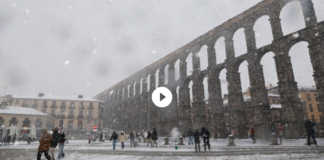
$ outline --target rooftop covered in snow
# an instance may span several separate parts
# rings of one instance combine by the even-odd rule
[[[41,96],[38,94],[31,94],[29,95],[21,95],[23,96],[18,95],[14,95],[13,98],[26,99],[35,99],[52,100],[62,100],[79,101],[95,101],[100,102],[102,101],[89,97],[82,96],[80,99],[79,95],[58,95],[48,94],[44,94]]]
[[[24,115],[41,116],[48,116],[54,119],[55,119],[55,118],[48,115],[40,111],[36,110],[32,108],[23,107],[15,106],[6,106],[4,109],[0,109],[0,114],[4,114],[17,115]]]

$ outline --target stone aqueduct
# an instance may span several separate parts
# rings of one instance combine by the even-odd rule
[[[200,128],[204,126],[208,127],[212,132],[216,131],[225,137],[224,110],[219,75],[223,68],[227,70],[226,77],[228,84],[228,112],[230,119],[227,128],[237,130],[237,137],[245,137],[247,133],[246,117],[243,108],[244,102],[241,90],[240,74],[237,70],[243,61],[247,61],[250,81],[251,100],[254,119],[254,125],[257,131],[266,125],[271,125],[268,97],[264,79],[263,70],[260,61],[263,56],[270,51],[274,53],[274,57],[278,79],[279,93],[281,97],[282,111],[282,122],[285,126],[284,133],[286,137],[294,138],[298,137],[301,130],[300,123],[303,119],[302,109],[299,105],[298,89],[293,72],[291,61],[288,52],[293,45],[302,41],[308,42],[309,51],[314,74],[313,74],[320,102],[320,110],[323,114],[324,98],[324,22],[317,22],[312,0],[264,0],[244,12],[213,29],[177,50],[141,70],[99,94],[95,97],[105,102],[105,115],[103,127],[124,130],[125,126],[125,116],[127,116],[127,131],[134,130],[138,131],[157,128],[159,135],[167,135],[174,127],[178,127],[180,131],[185,131],[189,128]],[[302,9],[305,21],[305,28],[284,36],[282,31],[281,22],[279,16],[283,7],[293,1],[299,1]],[[253,27],[256,21],[264,15],[268,15],[274,40],[270,44],[257,49]],[[173,100],[169,107],[163,108],[156,107],[151,100],[151,94],[156,87],[156,79],[155,74],[158,70],[159,77],[158,86],[164,86],[170,89],[173,94]],[[247,53],[235,58],[233,35],[239,28],[244,28],[247,45]],[[191,75],[187,75],[187,67],[186,58],[197,53],[206,44],[208,48],[208,68],[200,71],[200,59],[196,56],[192,56],[193,70]],[[226,57],[225,63],[216,64],[215,43],[220,37],[225,37]],[[209,94],[208,105],[208,119],[205,105],[203,79],[208,75],[208,90]],[[175,64],[176,60],[180,60],[180,78],[175,80]],[[168,64],[168,84],[164,84],[165,76],[164,69]],[[190,92],[188,86],[191,81],[193,82],[192,89],[192,102],[190,98]],[[179,86],[179,97],[177,97],[176,90]],[[148,79],[150,81],[149,92],[147,84]],[[299,34],[298,38],[292,35]]]

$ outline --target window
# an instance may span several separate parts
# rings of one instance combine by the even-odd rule
[[[42,109],[42,112],[45,113],[46,113],[46,109]]]
[[[317,100],[318,102],[318,98],[317,94],[314,94],[316,102]]]
[[[54,116],[55,116],[55,110],[51,110],[51,115]]]
[[[37,120],[35,122],[35,127],[40,128],[42,127],[42,122],[41,118],[37,118]]]
[[[320,107],[318,103],[317,106],[317,111],[319,111]]]
[[[73,128],[73,120],[69,120],[68,123],[68,128],[71,129]]]
[[[70,110],[69,114],[72,115],[74,114],[74,111],[72,110]]]
[[[23,103],[22,107],[28,107],[28,100],[24,100]]]
[[[88,116],[92,116],[92,111],[88,111]]]
[[[310,113],[311,112],[313,112],[313,109],[312,104],[309,104]]]
[[[66,113],[65,112],[64,110],[61,110],[61,115]]]
[[[33,106],[31,107],[37,108],[37,100],[33,100]]]
[[[311,101],[311,98],[309,93],[308,92],[307,97],[308,101]]]
[[[84,102],[80,102],[80,106],[83,107],[84,106]]]
[[[47,106],[47,101],[43,101],[43,105],[46,106]]]
[[[78,128],[81,129],[82,129],[82,122],[83,124],[82,120],[79,120],[78,123]]]
[[[90,102],[89,105],[91,107],[93,107],[93,102]]]
[[[70,102],[70,107],[74,107],[74,102]]]
[[[320,123],[323,123],[322,117],[323,119],[322,115],[319,115],[320,119]]]
[[[2,117],[0,117],[0,125],[3,125],[4,121],[4,118]]]
[[[54,106],[56,106],[56,101],[53,101],[52,104]]]
[[[19,102],[19,99],[16,99],[16,104],[20,103]]]
[[[65,106],[65,101],[62,101],[62,106]]]
[[[314,115],[311,115],[312,119],[312,122],[315,122],[315,118]]]
[[[274,99],[272,99],[273,103],[276,103],[276,100]]]

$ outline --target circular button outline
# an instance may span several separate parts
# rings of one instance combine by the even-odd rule
[[[168,88],[164,87],[160,87],[156,88],[153,92],[151,97],[152,99],[152,101],[156,106],[160,108],[164,108],[170,105],[172,101],[173,98],[172,93]],[[164,95],[165,97],[161,102],[160,100],[160,94]]]

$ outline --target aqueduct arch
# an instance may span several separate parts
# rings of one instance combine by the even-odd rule
[[[250,89],[255,128],[259,129],[270,124],[270,110],[262,65],[260,63],[261,58],[268,52],[273,52],[275,61],[282,107],[282,121],[285,125],[284,133],[286,137],[294,138],[299,137],[299,133],[304,131],[298,124],[303,120],[302,110],[299,106],[298,89],[293,72],[290,58],[288,54],[290,47],[301,41],[307,41],[309,45],[309,51],[320,103],[320,110],[323,114],[324,98],[324,22],[317,22],[312,0],[299,0],[305,19],[305,28],[284,36],[282,30],[280,18],[280,12],[285,5],[295,0],[264,0],[246,11],[218,26],[175,51],[171,53],[97,95],[96,98],[105,102],[105,113],[104,128],[124,130],[123,116],[132,117],[132,120],[128,120],[128,131],[131,129],[139,131],[157,127],[162,135],[167,134],[174,127],[178,127],[180,131],[185,131],[189,128],[199,128],[207,125],[212,132],[216,131],[225,137],[226,128],[238,131],[237,137],[244,137],[247,133],[246,119],[243,107],[244,103],[241,88],[240,76],[237,65],[245,60],[249,63],[248,68],[250,80]],[[159,75],[158,86],[167,86],[176,97],[169,107],[162,109],[155,107],[151,100],[151,94],[156,86],[156,78],[155,74],[158,69]],[[263,16],[269,16],[273,40],[271,44],[257,48],[255,34],[253,28],[257,20]],[[227,71],[226,77],[228,84],[228,114],[230,118],[228,126],[224,125],[224,111],[219,74],[225,67]],[[244,28],[246,43],[247,53],[235,57],[233,35],[239,28]],[[204,70],[200,70],[200,64],[199,57],[193,55],[192,62],[192,75],[187,75],[187,70],[191,71],[191,68],[187,68],[186,58],[198,52],[203,45],[207,45],[208,67]],[[216,64],[215,44],[220,37],[225,37],[226,59],[224,63]],[[208,110],[210,117],[207,122],[206,103],[204,99],[204,88],[202,80],[204,76],[208,78]],[[174,64],[179,59],[180,78],[175,80]],[[193,81],[193,98],[191,101],[188,85],[189,81]],[[164,83],[165,76],[164,69],[168,64],[168,84]],[[179,97],[177,97],[176,90],[179,85]],[[135,86],[135,94],[132,92]],[[162,132],[162,128],[168,128]],[[149,80],[149,91],[147,84]],[[298,37],[293,35],[298,33]],[[127,85],[131,85],[130,90]]]

